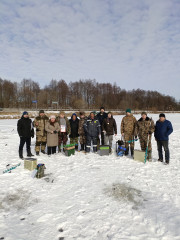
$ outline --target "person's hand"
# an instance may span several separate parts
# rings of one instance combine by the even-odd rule
[[[117,136],[117,134],[114,135]]]
[[[37,126],[40,124],[37,122],[34,124]]]
[[[124,136],[124,133],[120,134],[123,136]]]

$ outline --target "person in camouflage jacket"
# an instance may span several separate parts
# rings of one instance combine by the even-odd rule
[[[84,129],[84,124],[87,119],[87,117],[86,117],[84,112],[80,112],[80,117],[79,124],[78,133],[80,137],[80,141],[81,147],[80,151],[81,151],[85,150],[86,144],[86,137]]]
[[[155,127],[154,122],[151,118],[147,117],[147,113],[146,112],[142,112],[141,114],[141,118],[137,121],[135,130],[135,134],[139,136],[140,143],[141,149],[142,151],[146,151],[147,145],[148,142],[148,152],[147,159],[150,160],[151,160],[152,156],[151,157],[152,153],[151,138],[152,134],[155,130]]]
[[[46,124],[49,120],[49,118],[45,115],[44,110],[40,110],[39,112],[39,116],[36,117],[33,123],[33,124],[36,129],[36,140],[35,149],[36,155],[39,155],[40,149],[41,151],[41,152],[45,154],[45,151],[47,139],[47,132],[45,130],[45,126]]]
[[[68,140],[68,136],[71,132],[70,125],[68,118],[65,116],[65,112],[61,111],[59,114],[59,115],[56,119],[57,123],[58,122],[60,126],[60,132],[58,133],[59,143],[59,151],[61,151],[61,144],[63,144],[63,149],[64,151],[64,146],[65,146]]]
[[[125,149],[126,147],[125,155],[128,155],[129,153],[129,144],[130,146],[131,152],[131,156],[133,156],[134,152],[134,141],[135,131],[136,121],[137,121],[135,117],[131,114],[131,109],[126,109],[126,116],[123,117],[121,123],[121,135],[123,136],[125,143]],[[131,142],[128,142],[129,141]]]

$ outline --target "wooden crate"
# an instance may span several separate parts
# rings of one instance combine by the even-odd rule
[[[134,150],[134,160],[142,162],[144,162],[145,158],[145,151],[139,150]]]
[[[31,171],[35,169],[36,167],[37,169],[37,159],[35,158],[25,158],[24,161],[24,169],[27,169]]]

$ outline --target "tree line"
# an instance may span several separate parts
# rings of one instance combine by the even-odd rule
[[[103,106],[107,109],[122,109],[131,108],[135,110],[141,110],[143,109],[155,111],[176,111],[180,110],[180,103],[176,101],[174,97],[162,94],[156,91],[147,91],[140,89],[134,89],[129,91],[122,89],[114,83],[115,84],[107,83],[99,83],[95,80],[89,79],[85,80],[81,80],[67,84],[65,80],[51,80],[50,83],[43,88],[40,88],[39,83],[29,79],[24,79],[19,83],[0,78],[0,108],[22,108],[31,109],[36,107],[35,102],[36,100],[37,102],[38,109],[42,108],[46,109],[50,108],[73,109],[99,109],[100,106]]]

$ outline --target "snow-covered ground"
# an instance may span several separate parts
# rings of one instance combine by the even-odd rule
[[[46,155],[41,155],[37,158],[39,163],[45,163],[46,169],[44,178],[38,179],[31,177],[32,172],[24,170],[23,161],[18,158],[18,152],[19,138],[16,129],[17,120],[0,120],[0,232],[0,239],[11,240],[69,240],[74,239],[79,240],[83,239],[92,240],[154,240],[158,239],[165,240],[180,240],[180,136],[180,114],[166,114],[168,120],[172,122],[174,131],[170,137],[170,155],[171,153],[170,165],[164,165],[157,161],[156,141],[152,139],[153,151],[153,162],[142,163],[134,160],[130,157],[117,157],[114,151],[113,155],[100,157],[98,154],[91,153],[87,155],[78,151],[74,156],[67,157],[60,153],[50,157]],[[7,164],[15,165],[21,162],[22,164],[15,169],[8,173],[3,174]],[[118,132],[120,129],[120,123],[123,116],[115,116],[118,127]],[[156,121],[159,118],[157,114],[148,115]],[[32,152],[34,153],[35,138],[32,141]],[[140,149],[138,141],[136,143],[136,149]],[[140,114],[135,116],[139,118]]]

